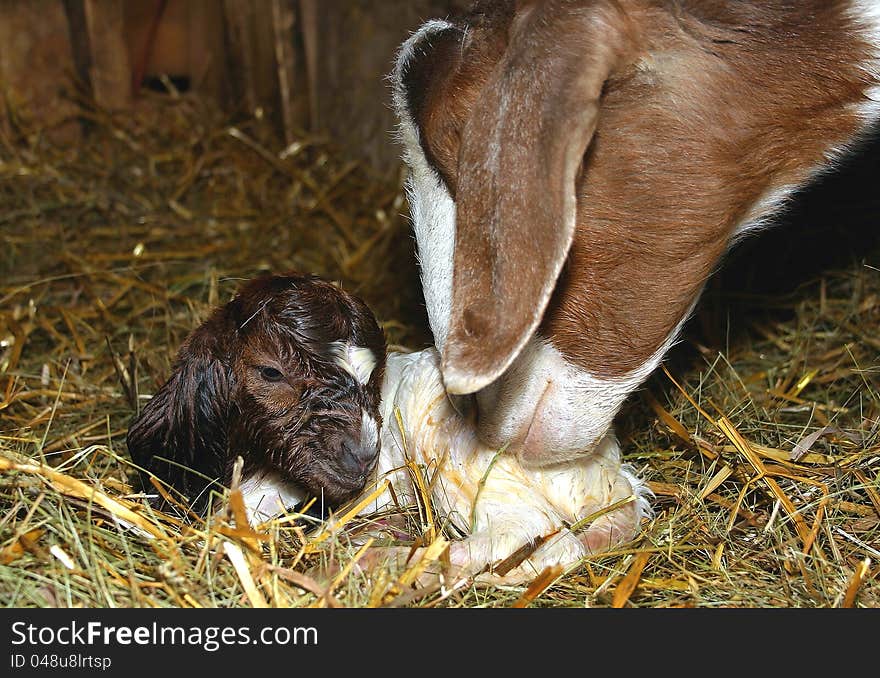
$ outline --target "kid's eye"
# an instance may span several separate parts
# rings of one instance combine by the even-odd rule
[[[284,378],[284,374],[277,369],[269,366],[260,366],[259,371],[261,376],[265,381],[274,382],[280,381]]]

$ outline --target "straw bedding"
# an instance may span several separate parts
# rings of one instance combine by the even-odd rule
[[[413,588],[423,562],[366,578],[355,565],[363,551],[347,536],[363,521],[354,505],[326,526],[294,513],[254,531],[244,525],[234,492],[228,511],[205,522],[180,507],[173,515],[155,513],[134,491],[135,472],[124,446],[125,429],[136,410],[167,376],[176,347],[213,305],[227,301],[240,281],[263,271],[301,270],[322,274],[363,297],[375,311],[393,347],[420,349],[429,342],[401,186],[338,153],[331,141],[303,134],[286,148],[260,119],[230,121],[195,98],[151,94],[132,112],[111,115],[77,98],[85,135],[76,147],[59,146],[22,111],[11,111],[0,145],[0,602],[11,606],[154,607],[326,606],[875,607],[880,601],[877,564],[880,559],[880,359],[880,209],[854,206],[850,220],[812,210],[809,231],[802,223],[738,248],[710,286],[685,338],[620,415],[623,456],[650,483],[656,512],[635,541],[564,572],[547,571],[528,586],[486,586],[464,579],[440,588]],[[404,512],[430,559],[441,559],[449,534],[422,504]]]

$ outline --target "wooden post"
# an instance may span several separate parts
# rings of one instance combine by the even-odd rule
[[[45,126],[50,137],[56,142],[69,143],[79,139],[79,124],[72,118],[76,105],[61,96],[62,89],[72,84],[69,76],[74,75],[73,56],[64,5],[60,0],[46,0],[39,2],[13,2],[5,0],[0,3],[0,128],[7,134],[11,133],[12,118],[16,115],[39,117],[41,125]]]
[[[230,93],[230,89],[227,85],[227,67],[224,43],[224,26],[222,5],[214,0],[186,0],[189,13],[188,29],[189,45],[189,68],[191,88],[219,102],[224,102]]]
[[[307,94],[309,101],[309,127],[313,130],[320,129],[320,115],[318,82],[319,72],[320,26],[318,18],[318,10],[316,0],[300,0],[301,30],[303,42],[307,76]]]
[[[239,107],[251,114],[268,108],[275,113],[278,107],[278,93],[277,72],[275,65],[275,44],[271,0],[224,0],[224,5],[231,56],[234,69],[232,76],[241,99]]]
[[[390,103],[390,88],[387,77],[393,68],[395,55],[401,43],[426,19],[445,16],[464,5],[464,0],[410,0],[406,2],[389,2],[385,0],[349,0],[345,2],[319,2],[315,0],[300,0],[301,24],[306,57],[311,111],[310,124],[313,131],[327,134],[353,157],[365,161],[383,174],[396,174],[400,166],[400,149],[391,136],[396,122]]]
[[[280,102],[280,116],[286,143],[291,144],[294,140],[294,131],[297,126],[296,104],[295,99],[298,94],[296,87],[295,27],[296,9],[292,0],[272,0],[272,8],[276,67],[277,71],[278,94]]]
[[[127,45],[125,43],[124,0],[84,0],[84,8],[91,58],[90,77],[95,100],[98,105],[109,110],[119,110],[129,106],[132,94],[131,85],[132,72]]]

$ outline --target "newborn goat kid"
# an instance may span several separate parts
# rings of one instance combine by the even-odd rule
[[[204,510],[209,482],[230,483],[232,464],[237,455],[244,459],[241,487],[251,521],[267,520],[311,496],[322,498],[325,507],[334,508],[363,489],[369,477],[379,483],[387,477],[393,486],[362,512],[414,505],[420,499],[407,464],[409,460],[425,475],[438,521],[464,538],[450,545],[449,562],[458,572],[498,583],[529,580],[548,565],[573,565],[586,554],[599,552],[636,536],[641,518],[649,512],[642,485],[620,462],[616,439],[606,436],[593,455],[542,469],[527,469],[517,457],[478,442],[474,418],[459,414],[445,393],[436,349],[407,354],[391,353],[386,360],[383,336],[372,314],[362,302],[315,277],[275,276],[252,281],[228,304],[218,310],[183,343],[171,377],[130,427],[128,442],[132,458],[148,472],[171,485]],[[408,547],[374,550],[361,564],[413,556]],[[496,572],[485,568],[506,561]]]
[[[339,505],[361,491],[379,452],[379,395],[385,357],[385,339],[369,308],[360,300],[315,276],[265,276],[247,283],[233,300],[215,311],[181,346],[172,374],[131,425],[127,441],[132,459],[147,472],[142,477],[148,489],[150,472],[187,497],[196,511],[205,512],[211,483],[230,484],[233,462],[239,454],[244,460],[242,489],[250,512],[276,513],[312,494],[329,507]],[[274,506],[265,505],[271,495]]]

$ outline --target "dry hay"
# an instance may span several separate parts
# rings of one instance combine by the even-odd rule
[[[400,186],[372,177],[366,168],[339,157],[329,142],[305,135],[285,149],[257,118],[231,123],[192,97],[154,95],[131,113],[111,115],[79,100],[88,133],[76,148],[58,147],[19,110],[0,140],[0,600],[3,606],[160,607],[318,606],[810,607],[877,606],[880,514],[878,413],[880,289],[877,247],[843,268],[820,270],[788,294],[748,299],[753,310],[733,324],[741,333],[727,343],[691,324],[687,339],[628,405],[621,418],[625,454],[656,492],[656,514],[635,542],[564,572],[546,572],[529,587],[478,587],[465,580],[438,590],[411,587],[419,566],[367,581],[354,566],[360,552],[347,541],[344,530],[327,531],[295,513],[258,532],[235,526],[237,510],[209,521],[154,513],[131,490],[135,473],[124,447],[125,430],[137,404],[163,381],[178,344],[213,305],[229,298],[240,280],[262,271],[295,269],[323,274],[364,297],[376,312],[392,344],[420,348],[428,340]],[[441,558],[444,532],[416,511],[411,516]],[[361,519],[342,515],[346,527]]]

